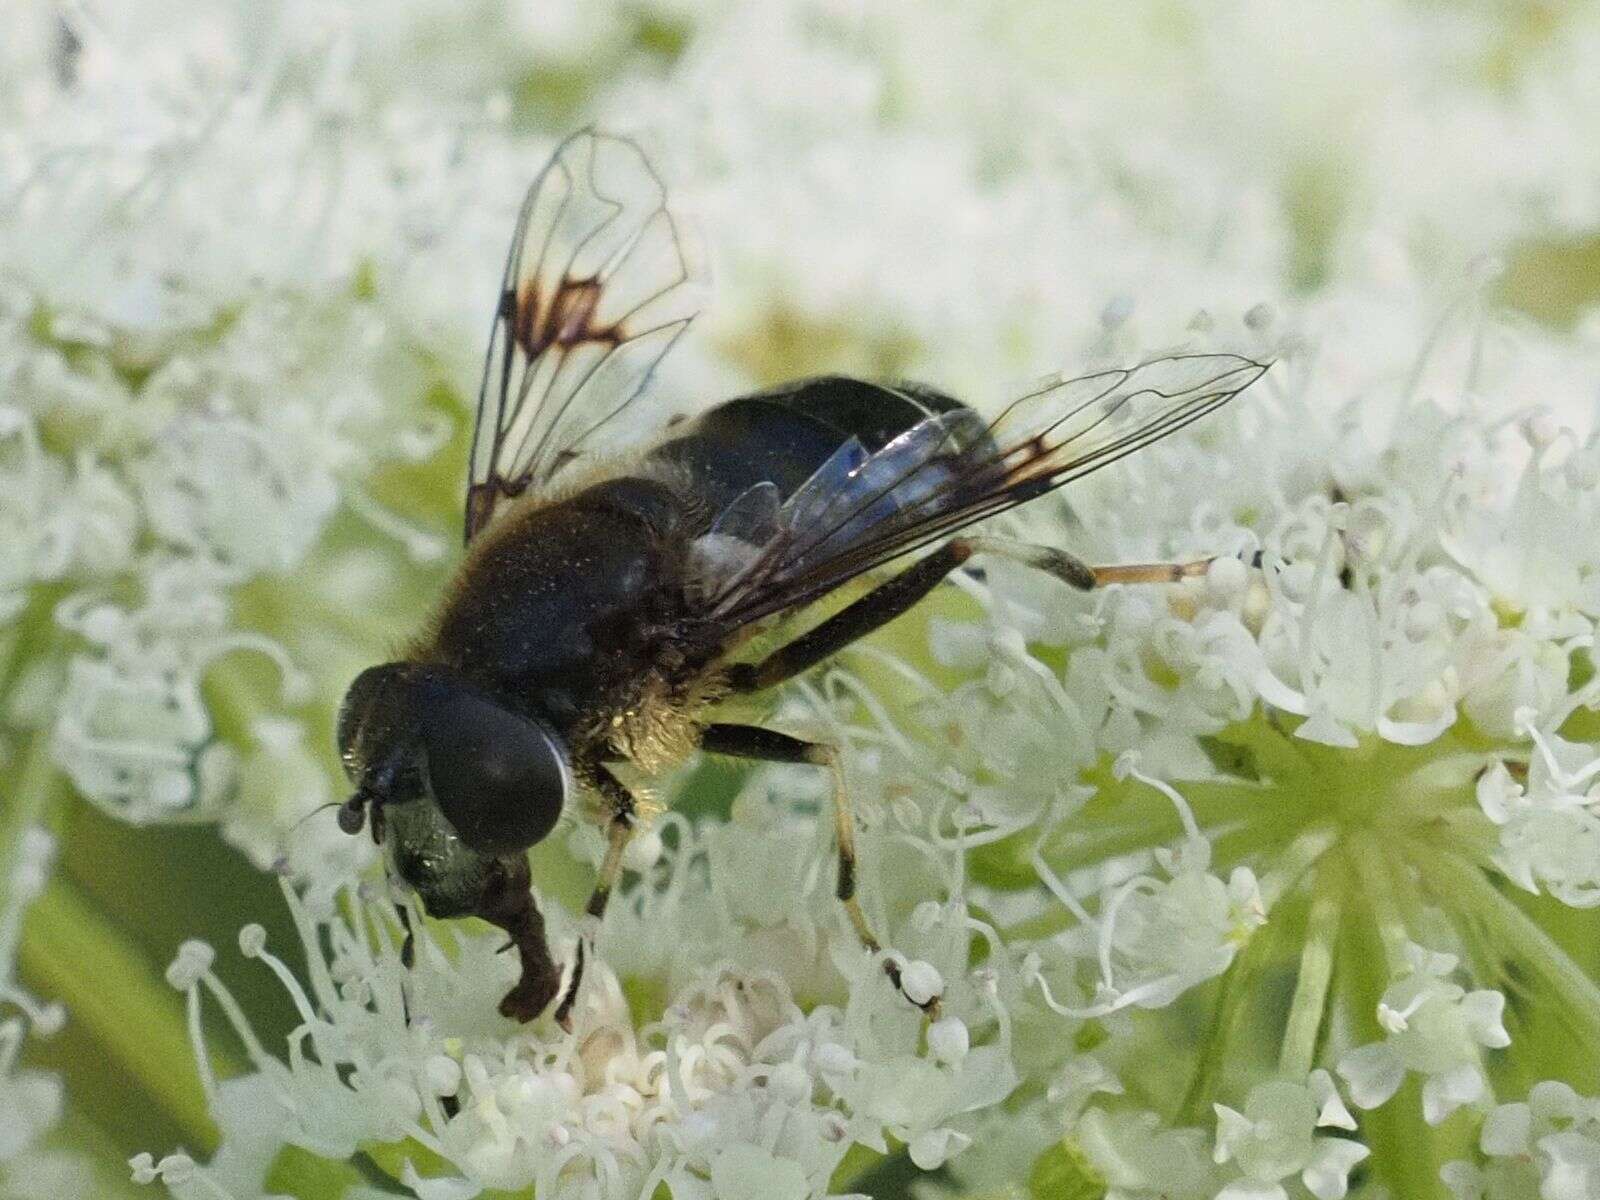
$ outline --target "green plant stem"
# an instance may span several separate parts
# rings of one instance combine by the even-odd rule
[[[1259,967],[1266,959],[1274,928],[1270,922],[1256,931],[1236,956],[1223,976],[1220,996],[1211,1029],[1204,1040],[1204,1049],[1188,1090],[1174,1118],[1174,1125],[1181,1126],[1200,1124],[1210,1119],[1210,1105],[1215,1096],[1220,1075],[1227,1061],[1228,1051],[1251,999]]]
[[[1306,938],[1302,951],[1295,990],[1280,1052],[1279,1067],[1286,1078],[1298,1080],[1308,1076],[1314,1064],[1318,1033],[1322,1023],[1333,973],[1334,953],[1342,912],[1332,872],[1323,872],[1314,884]]]
[[[1511,951],[1545,977],[1571,1009],[1594,1029],[1600,1032],[1600,987],[1542,928],[1490,882],[1482,869],[1453,853],[1435,847],[1414,856],[1432,890],[1483,923],[1507,951]]]
[[[1360,886],[1362,897],[1371,911],[1383,948],[1390,975],[1402,974],[1407,968],[1405,949],[1411,939],[1393,892],[1393,884],[1386,865],[1389,853],[1380,837],[1374,835],[1351,838],[1346,844],[1346,861],[1351,865]]]
[[[0,829],[0,906],[11,902],[9,878],[5,871],[15,853],[19,838],[25,830],[38,825],[50,830],[54,823],[53,802],[60,788],[60,777],[49,753],[49,733],[38,729],[27,736],[26,746],[21,752],[14,780],[6,788],[4,817]]]
[[[136,1081],[182,1129],[190,1145],[210,1150],[216,1144],[216,1133],[194,1065],[180,997],[143,958],[132,951],[108,920],[57,876],[28,909],[20,957],[23,973],[42,996],[63,1002],[73,1022],[93,1037],[105,1055],[108,1077]],[[218,1063],[219,1075],[238,1073],[237,1065]]]

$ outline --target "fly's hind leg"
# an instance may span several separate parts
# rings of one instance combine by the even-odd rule
[[[973,536],[961,539],[973,554],[987,554],[1008,558],[1050,575],[1078,590],[1088,591],[1114,584],[1171,583],[1204,575],[1216,560],[1216,556],[1181,562],[1169,562],[1092,566],[1057,548],[1000,537]]]
[[[754,726],[719,724],[709,726],[702,735],[701,748],[710,753],[772,762],[801,763],[825,767],[831,774],[838,862],[837,894],[863,947],[874,955],[882,949],[862,910],[856,888],[857,866],[854,811],[844,781],[837,749],[829,745],[805,741],[778,732]],[[884,972],[899,993],[933,1019],[938,1016],[938,996],[919,1001],[906,994],[899,962],[890,956],[882,960]]]
[[[988,536],[955,536],[930,554],[757,663],[734,663],[725,668],[725,683],[736,693],[756,693],[795,677],[909,610],[949,575],[978,553],[1007,557],[1048,574],[1081,591],[1120,583],[1169,583],[1205,574],[1215,557],[1184,562],[1092,566],[1057,548]]]
[[[599,869],[597,881],[586,908],[585,923],[577,944],[571,980],[556,1009],[555,1018],[564,1030],[571,1030],[571,1012],[577,998],[583,975],[586,955],[586,943],[596,938],[612,891],[621,875],[623,855],[636,827],[638,805],[632,793],[602,765],[594,772],[596,785],[606,805],[606,850]]]

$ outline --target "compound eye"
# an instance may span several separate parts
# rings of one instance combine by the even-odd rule
[[[425,768],[435,801],[464,843],[481,853],[497,855],[519,852],[542,840],[556,824],[572,782],[564,750],[556,734],[541,723],[515,713],[473,693],[452,691],[430,707],[425,718]]]

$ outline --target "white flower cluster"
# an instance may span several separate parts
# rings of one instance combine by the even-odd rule
[[[1496,1106],[1484,1120],[1479,1140],[1480,1162],[1454,1161],[1444,1167],[1443,1178],[1457,1200],[1507,1200],[1536,1195],[1543,1200],[1585,1200],[1600,1189],[1600,1101],[1580,1095],[1560,1081],[1544,1081],[1532,1087],[1527,1101]]]
[[[535,1189],[540,1196],[586,1198],[652,1194],[658,1185],[695,1200],[799,1200],[829,1194],[829,1180],[852,1144],[885,1151],[887,1136],[907,1144],[917,1165],[931,1170],[967,1143],[948,1123],[957,1114],[998,1103],[1015,1087],[1008,1022],[992,983],[974,992],[980,1044],[959,1015],[946,1015],[922,1035],[920,1016],[882,983],[875,963],[857,961],[844,1007],[820,1004],[803,1013],[779,975],[732,966],[679,966],[672,1001],[658,1021],[638,1026],[611,964],[592,965],[570,1035],[549,1027],[523,1030],[494,1015],[494,1001],[515,976],[494,935],[422,931],[411,971],[401,965],[395,908],[356,891],[344,896],[346,915],[314,918],[293,890],[284,889],[309,957],[308,988],[268,949],[260,926],[246,927],[239,946],[281,978],[302,1018],[285,1062],[266,1052],[212,967],[213,951],[201,942],[184,946],[167,975],[188,996],[195,1050],[202,1065],[211,1061],[199,1018],[202,996],[209,992],[242,1041],[256,1074],[222,1083],[203,1072],[214,1109],[226,1115],[248,1094],[248,1120],[275,1113],[272,1130],[236,1124],[226,1133],[252,1143],[267,1156],[233,1153],[220,1167],[199,1167],[185,1154],[136,1161],[136,1177],[180,1185],[202,1177],[233,1196],[256,1196],[278,1143],[300,1146],[326,1158],[345,1159],[375,1143],[403,1143],[460,1173],[426,1176],[407,1160],[400,1175],[422,1200],[461,1200],[483,1189]]]
[[[0,111],[26,122],[29,136],[0,155],[0,346],[0,517],[8,550],[0,581],[0,607],[31,652],[8,705],[15,728],[50,730],[56,759],[85,798],[132,822],[227,817],[230,831],[264,866],[282,852],[284,831],[318,796],[275,796],[270,805],[236,812],[257,716],[295,715],[338,684],[306,673],[313,662],[340,674],[361,652],[327,655],[328,630],[346,616],[339,584],[382,589],[404,564],[364,549],[329,558],[324,536],[342,514],[368,524],[420,561],[439,558],[447,542],[373,497],[368,484],[384,465],[426,461],[448,436],[453,415],[424,398],[431,378],[413,362],[433,353],[436,379],[454,385],[451,337],[436,351],[414,331],[439,277],[420,268],[471,250],[497,214],[443,229],[404,220],[410,206],[438,220],[458,201],[450,166],[502,137],[484,117],[462,123],[447,109],[380,108],[353,86],[339,21],[298,22],[288,11],[259,30],[195,9],[152,23],[130,10],[22,6],[6,41]],[[330,593],[287,583],[311,565]],[[418,287],[390,278],[416,269]]]
[[[1600,784],[1590,782],[1600,773],[1600,763],[1591,747],[1529,728],[1536,748],[1526,764],[1519,764],[1524,782],[1519,783],[1505,762],[1496,762],[1478,779],[1477,796],[1484,813],[1497,828],[1496,866],[1509,878],[1533,894],[1545,889],[1564,903],[1583,909],[1600,905]]]
[[[1480,1100],[1488,1088],[1479,1060],[1479,1048],[1503,1048],[1511,1042],[1502,1022],[1506,996],[1490,988],[1469,992],[1446,979],[1459,965],[1455,956],[1431,952],[1413,944],[1406,947],[1409,973],[1386,989],[1378,1008],[1378,1021],[1386,1033],[1385,1041],[1357,1047],[1340,1060],[1339,1072],[1348,1083],[1353,1101],[1362,1108],[1373,1108],[1394,1096],[1409,1069],[1427,1077],[1422,1089],[1423,1113],[1429,1124],[1437,1124],[1461,1105]]]

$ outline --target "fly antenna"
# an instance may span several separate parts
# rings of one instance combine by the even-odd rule
[[[305,814],[291,825],[285,832],[285,836],[294,832],[313,817],[331,808],[340,807],[342,802],[336,801],[330,801],[317,806]]]

